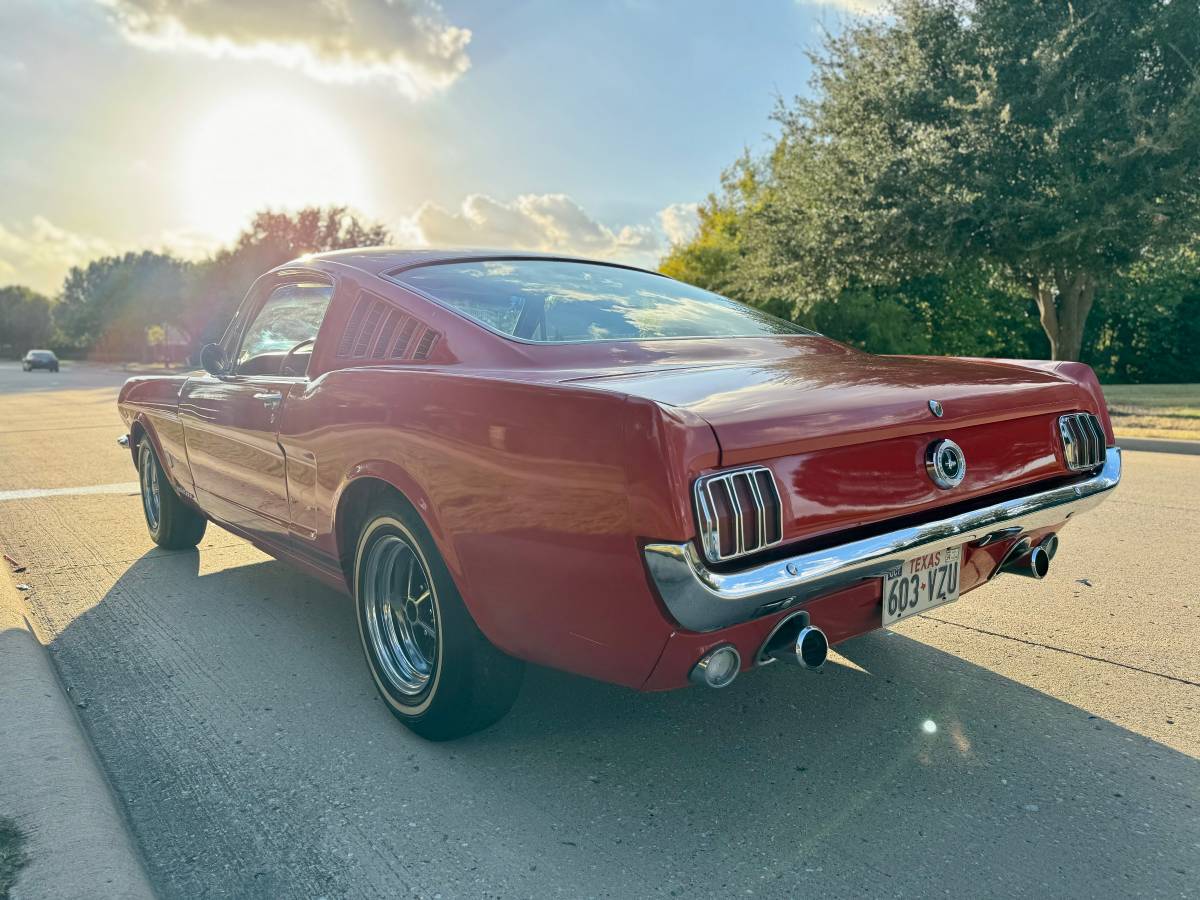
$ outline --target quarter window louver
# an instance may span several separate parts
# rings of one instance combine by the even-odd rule
[[[782,540],[782,505],[773,473],[764,467],[751,467],[699,478],[695,486],[695,501],[701,546],[707,559],[712,562],[719,562],[754,553],[778,543]]]
[[[391,354],[391,358],[406,358],[408,345],[417,326],[417,321],[411,317],[406,317],[401,327],[397,336],[396,342]]]
[[[338,345],[337,356],[341,358],[361,358],[377,354],[381,332],[381,326],[386,329],[396,313],[384,300],[363,292],[359,294]]]
[[[366,359],[428,359],[441,334],[380,298],[363,291],[356,301],[338,345],[337,356],[341,358]]]
[[[352,311],[344,331],[339,342],[337,353],[337,357],[349,357],[352,353],[354,347],[358,340],[365,316],[374,302],[366,295],[361,293]]]
[[[384,311],[384,304],[379,301],[374,301],[367,311],[353,349],[353,356],[357,358],[366,356],[373,335],[374,335]]]
[[[431,329],[426,329],[422,335],[413,354],[413,358],[421,360],[427,359],[438,337],[438,333]]]
[[[402,315],[398,310],[393,309],[388,311],[383,324],[374,342],[374,346],[370,356],[375,359],[381,359],[385,357],[392,341],[393,334]]]
[[[1094,469],[1102,465],[1105,461],[1106,441],[1103,429],[1097,417],[1089,413],[1075,413],[1060,417],[1058,421],[1065,461],[1071,471],[1082,471]]]

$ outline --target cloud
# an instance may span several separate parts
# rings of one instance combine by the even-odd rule
[[[61,284],[62,278],[71,266],[84,264],[95,258],[115,252],[113,246],[103,239],[75,233],[59,227],[42,216],[35,216],[28,226],[6,227],[0,223],[0,269],[6,278],[40,290],[54,292]]]
[[[507,203],[479,193],[469,195],[455,211],[426,202],[413,215],[393,224],[392,231],[397,243],[415,246],[503,248],[565,254],[612,260],[654,269],[670,244],[688,240],[695,232],[697,203],[673,203],[646,220],[612,227],[596,220],[573,198],[561,193],[525,194]],[[105,256],[150,250],[198,261],[214,253],[221,241],[211,234],[185,230],[165,230],[133,239],[112,240],[67,230],[38,215],[25,224],[0,224],[0,283],[19,283],[47,293],[57,293],[69,269]]]
[[[467,48],[472,32],[449,23],[435,0],[168,0],[96,0],[106,6],[123,35],[133,44],[155,50],[201,53],[215,58],[265,60],[303,72],[324,82],[349,83],[377,80],[389,82],[409,97],[418,98],[448,87],[470,67]]]
[[[671,245],[683,244],[691,241],[698,231],[699,225],[698,202],[673,204],[660,211],[658,215],[661,227]]]
[[[43,216],[34,216],[29,224],[7,227],[0,222],[0,277],[4,282],[22,284],[47,293],[57,293],[69,269],[74,266],[82,266],[101,257],[148,249],[171,254],[185,259],[196,260],[209,255],[217,245],[216,239],[206,235],[183,231],[165,231],[157,235],[128,243],[116,243],[103,238],[74,232],[56,225]]]
[[[859,14],[873,14],[881,12],[888,4],[889,0],[800,0],[806,5],[817,5],[834,6],[849,12]]]
[[[577,202],[563,194],[529,194],[520,196],[509,204],[482,194],[471,194],[457,211],[448,211],[430,202],[424,205],[397,230],[424,245],[447,247],[496,247],[597,257],[648,265],[655,265],[663,242],[656,228],[649,224],[631,224],[613,228],[594,220]]]
[[[10,78],[16,80],[18,79],[23,80],[28,76],[28,65],[23,61],[19,59],[4,59],[0,61],[0,78]]]

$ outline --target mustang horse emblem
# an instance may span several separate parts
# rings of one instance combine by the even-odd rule
[[[966,462],[964,453],[958,445],[949,439],[941,439],[930,444],[926,453],[926,466],[929,476],[937,486],[946,489],[953,488],[962,482],[966,473]]]

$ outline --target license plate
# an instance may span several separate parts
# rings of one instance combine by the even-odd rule
[[[908,559],[883,576],[882,585],[882,625],[887,626],[908,617],[957,600],[959,595],[961,547],[949,547]]]

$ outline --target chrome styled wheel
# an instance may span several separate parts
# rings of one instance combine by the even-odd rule
[[[141,488],[141,495],[147,523],[152,534],[158,530],[161,519],[161,497],[158,467],[152,451],[148,442],[143,442],[139,456],[139,477]]]
[[[145,519],[151,539],[159,546],[168,549],[183,549],[194,548],[204,535],[207,521],[204,515],[181,499],[163,470],[148,436],[142,436],[138,444],[136,456],[141,498]]]
[[[402,535],[390,533],[378,538],[369,549],[361,573],[361,603],[368,636],[381,673],[395,691],[408,697],[417,697],[426,690],[437,665],[440,646],[440,630],[437,603],[429,573],[420,555]]]
[[[515,700],[522,678],[524,664],[498,650],[482,633],[466,607],[441,552],[414,507],[389,487],[379,486],[380,497],[365,512],[353,553],[353,591],[359,634],[370,674],[389,711],[416,733],[430,740],[449,740],[487,727],[507,712]]]

